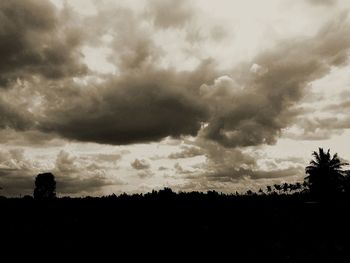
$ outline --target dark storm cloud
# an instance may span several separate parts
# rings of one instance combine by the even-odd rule
[[[245,74],[240,71],[236,72],[236,78],[217,81],[214,85],[202,88],[209,102],[219,99],[219,103],[214,104],[214,113],[203,133],[205,137],[219,142],[223,145],[230,147],[266,144],[274,144],[279,136],[282,129],[288,126],[299,112],[293,107],[298,103],[305,93],[308,83],[329,73],[332,66],[342,66],[348,62],[350,43],[350,27],[347,21],[347,14],[344,13],[337,19],[327,24],[312,39],[298,40],[291,40],[281,43],[272,50],[260,54],[253,60],[256,64],[250,68],[251,74]],[[243,72],[248,70],[247,66],[243,68]]]
[[[36,74],[42,76],[35,80],[29,78],[26,85],[31,86],[32,96],[40,97],[39,106],[30,113],[27,109],[5,106],[18,103],[6,99],[0,106],[0,127],[21,130],[37,129],[42,133],[57,134],[65,138],[75,140],[119,145],[160,140],[168,136],[177,137],[184,135],[196,136],[200,130],[200,137],[218,142],[226,147],[241,147],[275,143],[283,129],[292,123],[300,112],[295,106],[305,94],[308,83],[327,74],[332,66],[341,66],[347,63],[350,44],[350,30],[345,14],[324,26],[314,38],[284,41],[271,50],[262,52],[249,63],[240,65],[226,76],[218,70],[212,60],[204,60],[193,70],[183,71],[170,67],[165,69],[158,66],[167,49],[158,47],[153,37],[156,29],[145,26],[144,20],[127,8],[101,9],[97,16],[87,19],[85,26],[90,29],[83,37],[75,32],[67,21],[62,21],[63,14],[59,14],[51,4],[32,0],[24,2],[16,1],[1,4],[0,40],[8,44],[1,44],[0,52],[5,52],[0,68],[0,73],[8,79],[10,73],[16,76]],[[68,76],[79,76],[82,68],[79,52],[82,39],[97,46],[104,34],[109,34],[111,54],[108,59],[119,71],[114,75],[92,73],[103,80],[99,82],[90,82],[85,85],[76,83],[70,78],[51,80],[47,79]],[[183,1],[154,1],[149,4],[156,27],[183,27],[182,21],[188,21],[190,15],[185,11],[187,4]],[[171,16],[157,17],[164,8],[174,11]],[[18,46],[9,45],[17,38]]]
[[[178,137],[184,134],[189,135],[196,135],[203,120],[207,119],[208,112],[205,104],[197,98],[196,87],[213,73],[206,74],[209,66],[206,62],[193,72],[174,72],[170,70],[158,70],[149,68],[123,75],[119,78],[115,78],[97,87],[85,88],[68,87],[65,91],[69,96],[50,102],[44,116],[48,117],[40,120],[39,128],[46,132],[55,132],[67,138],[85,141],[114,144],[126,144],[140,142],[156,141],[168,136]]]
[[[111,144],[127,144],[140,142],[157,141],[167,136],[196,135],[200,127],[200,123],[207,118],[206,106],[198,98],[198,88],[202,83],[212,79],[216,73],[210,60],[205,60],[193,71],[178,71],[172,68],[166,69],[161,69],[156,66],[163,51],[154,42],[151,32],[142,26],[142,20],[132,11],[126,8],[118,8],[114,9],[103,7],[96,17],[87,19],[85,24],[92,32],[84,32],[84,41],[98,46],[102,42],[93,40],[102,37],[104,33],[108,33],[112,38],[109,46],[113,51],[108,59],[117,67],[120,74],[116,76],[99,76],[106,80],[101,84],[78,85],[70,79],[60,79],[53,82],[43,78],[33,79],[27,77],[26,81],[31,90],[27,97],[36,96],[41,99],[40,106],[35,108],[33,117],[28,115],[21,119],[15,111],[6,111],[3,118],[0,122],[0,127],[7,127],[15,129],[25,129],[29,125],[35,123],[35,128],[44,133],[58,134],[65,138],[77,140]],[[44,4],[42,8],[32,12],[39,12],[37,18],[39,22],[42,12],[45,19],[52,21],[44,28],[39,31],[46,37],[42,40],[33,38],[38,34],[27,22],[19,23],[28,34],[21,34],[23,44],[19,49],[26,50],[25,54],[39,54],[43,59],[41,47],[57,52],[61,50],[54,45],[61,43],[68,45],[64,47],[64,54],[57,53],[58,60],[54,63],[48,60],[41,61],[22,66],[26,59],[18,50],[13,51],[16,56],[16,62],[11,69],[17,76],[39,74],[46,76],[41,69],[46,70],[53,68],[64,66],[72,76],[80,76],[73,68],[79,64],[79,56],[75,56],[80,47],[81,33],[71,34],[78,38],[71,47],[65,42],[69,37],[61,27],[66,28],[65,21],[58,21],[58,14],[50,4]],[[28,8],[23,11],[25,15],[39,2],[29,1]],[[30,39],[37,42],[37,46],[30,46],[25,36],[29,34]],[[26,113],[25,108],[30,105],[20,106],[13,102],[21,112]],[[28,125],[24,127],[23,119],[28,121]],[[52,45],[45,40],[55,41]],[[24,28],[27,23],[30,29]],[[31,36],[33,29],[36,35]],[[58,35],[63,38],[58,40]],[[6,98],[10,101],[14,98]]]
[[[173,68],[161,69],[157,66],[164,51],[156,45],[148,28],[142,25],[142,20],[131,10],[124,8],[102,9],[96,17],[87,19],[86,23],[91,30],[90,38],[102,37],[104,31],[112,37],[109,46],[113,51],[108,60],[118,68],[119,74],[115,76],[105,76],[105,81],[101,84],[93,84],[89,87],[79,87],[73,83],[66,83],[64,90],[57,88],[55,93],[47,95],[43,116],[38,122],[38,128],[45,132],[53,132],[70,139],[110,144],[126,144],[153,141],[157,141],[168,136],[178,137],[182,135],[196,135],[200,127],[202,121],[207,119],[207,106],[198,97],[198,87],[203,83],[210,81],[218,75],[211,60],[203,60],[197,68],[191,71],[178,71]]]
[[[0,54],[1,58],[0,65],[0,85],[3,86],[15,78],[36,74],[49,78],[60,78],[66,76],[74,76],[82,74],[86,72],[87,68],[80,62],[82,57],[78,49],[80,42],[80,31],[68,26],[67,21],[63,21],[66,17],[59,13],[49,1],[33,0],[14,0],[10,1],[1,1],[0,6]]]

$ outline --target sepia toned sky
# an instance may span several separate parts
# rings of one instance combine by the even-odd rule
[[[103,0],[13,0],[0,2],[0,195],[13,196],[31,194],[35,175],[41,172],[52,172],[56,177],[58,195],[80,196],[146,192],[166,187],[179,191],[200,191],[215,190],[225,192],[256,190],[275,183],[303,181],[304,169],[311,157],[311,152],[319,147],[329,148],[345,160],[350,161],[349,137],[350,133],[350,2],[346,0],[215,0]]]

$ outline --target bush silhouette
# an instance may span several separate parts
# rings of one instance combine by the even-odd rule
[[[56,182],[53,174],[51,173],[42,173],[37,175],[35,181],[34,198],[38,200],[49,199],[54,199],[56,196]]]

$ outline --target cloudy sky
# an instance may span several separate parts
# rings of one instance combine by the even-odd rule
[[[349,162],[350,108],[350,1],[346,0],[120,0],[50,0],[9,0],[0,3],[0,195],[15,196],[32,193],[34,178],[37,173],[50,171],[56,176],[58,194],[76,196],[145,192],[169,186],[177,191],[206,191],[210,189],[225,192],[256,190],[269,184],[302,181],[304,176],[304,168],[310,159],[312,151],[320,147],[329,148]]]

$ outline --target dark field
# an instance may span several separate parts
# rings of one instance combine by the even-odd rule
[[[71,254],[88,256],[90,255],[111,256],[115,258],[142,259],[154,259],[163,255],[173,259],[195,258],[200,259],[210,258],[219,259],[225,258],[232,262],[237,259],[284,262],[315,262],[320,260],[328,262],[347,262],[350,242],[350,217],[349,213],[350,203],[344,199],[326,202],[312,202],[305,196],[300,195],[262,196],[231,196],[197,194],[132,196],[74,199],[66,198],[49,201],[37,201],[30,198],[18,199],[0,199],[1,217],[1,238],[3,251],[22,251],[11,255],[15,257],[28,253],[39,254],[43,252],[59,257]]]

